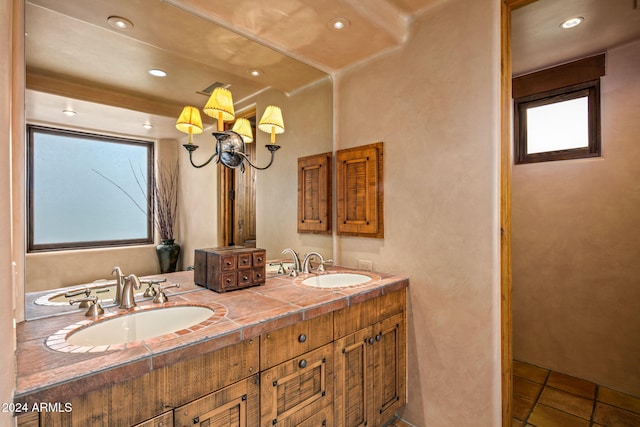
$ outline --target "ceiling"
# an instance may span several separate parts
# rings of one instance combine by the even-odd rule
[[[152,138],[174,138],[180,135],[173,126],[182,106],[189,104],[202,107],[208,98],[202,91],[217,82],[230,88],[237,103],[267,88],[275,88],[289,95],[345,68],[402,45],[408,37],[411,20],[448,0],[236,0],[26,0],[27,119],[90,129],[98,120],[124,134]],[[512,18],[513,72],[517,75],[604,51],[608,48],[640,38],[640,11],[635,0],[539,0],[514,12]],[[121,32],[107,23],[109,16],[122,16],[133,23],[133,28]],[[559,25],[565,18],[583,16],[583,24],[571,30],[561,30]],[[337,17],[347,18],[348,26],[340,32],[329,27],[328,22]],[[63,108],[81,109],[84,113],[71,118],[60,117]],[[148,68],[163,68],[169,75],[161,78],[149,76]],[[141,123],[153,123],[154,129],[142,130]],[[263,73],[256,78],[248,72],[257,68]],[[96,106],[98,100],[113,107]]]

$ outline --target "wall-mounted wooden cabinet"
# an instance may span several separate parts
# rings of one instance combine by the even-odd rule
[[[332,152],[298,158],[298,218],[297,229],[299,233],[331,233],[332,205],[332,183],[331,178]]]
[[[382,238],[384,234],[383,201],[383,142],[337,151],[336,155],[337,195],[337,231],[339,235]]]

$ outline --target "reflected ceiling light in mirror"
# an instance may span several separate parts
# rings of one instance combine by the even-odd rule
[[[258,77],[262,75],[263,73],[263,71],[259,69],[255,68],[251,69],[249,69],[248,72],[251,76],[256,77]]]
[[[74,110],[70,109],[65,109],[64,111],[63,109],[63,114],[70,117],[75,116],[77,114]]]
[[[243,173],[245,169],[245,162],[250,166],[259,170],[267,169],[274,162],[275,152],[281,147],[275,144],[275,135],[284,132],[284,125],[280,108],[272,105],[268,106],[260,120],[258,128],[271,135],[271,142],[265,146],[271,155],[270,160],[266,166],[260,167],[252,163],[247,154],[245,144],[253,141],[250,122],[242,118],[238,119],[230,131],[224,131],[224,122],[234,120],[235,114],[231,92],[227,88],[216,87],[212,93],[203,110],[208,115],[217,119],[217,131],[212,133],[216,140],[216,150],[203,164],[195,164],[193,160],[193,153],[200,147],[192,143],[192,134],[202,132],[202,125],[200,121],[198,126],[192,122],[191,117],[199,117],[199,113],[195,107],[185,106],[175,126],[180,131],[189,134],[189,143],[182,145],[188,152],[191,165],[197,169],[205,166],[214,160],[216,164],[220,163],[229,168],[240,168]]]
[[[330,20],[327,25],[328,25],[329,29],[337,31],[341,31],[346,29],[350,27],[351,23],[350,22],[347,18],[341,17],[337,17]]]
[[[584,17],[574,17],[566,20],[562,22],[560,26],[564,29],[568,29],[573,28],[579,25],[584,21]]]
[[[127,19],[122,17],[114,16],[110,16],[107,20],[108,24],[113,27],[119,30],[123,31],[127,31],[133,28],[133,23]]]
[[[153,127],[154,126],[149,123],[145,123],[141,126],[144,128],[148,130],[152,129]]]
[[[167,72],[163,71],[165,70],[157,69],[149,69],[148,72],[151,75],[157,77],[165,77],[167,76]]]

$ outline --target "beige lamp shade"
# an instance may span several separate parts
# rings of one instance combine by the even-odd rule
[[[245,143],[249,143],[253,142],[253,137],[251,125],[249,121],[245,118],[238,118],[234,124],[232,130],[237,133],[241,136]]]
[[[215,88],[203,110],[205,114],[218,120],[218,124],[217,127],[220,132],[224,130],[223,121],[232,121],[235,117],[232,95],[230,91],[221,87]]]
[[[275,134],[279,134],[284,133],[285,130],[281,111],[279,107],[271,105],[268,105],[262,117],[259,122],[258,128],[262,131],[271,134],[271,143],[275,143]]]
[[[203,132],[203,127],[201,118],[199,110],[195,107],[191,106],[185,106],[182,111],[176,123],[176,128],[180,131],[188,134],[189,138],[188,143],[193,145],[193,134],[199,134]]]

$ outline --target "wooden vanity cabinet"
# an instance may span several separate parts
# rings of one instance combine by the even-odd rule
[[[334,423],[335,427],[381,426],[393,418],[396,411],[406,403],[406,319],[404,299],[405,292],[401,291],[359,304],[336,313],[336,333],[344,336],[334,343]],[[377,318],[379,320],[370,326],[359,328]],[[386,317],[390,313],[397,312]]]
[[[250,339],[156,369],[146,374],[71,398],[73,411],[66,413],[29,413],[18,416],[19,427],[79,426],[96,425],[150,427],[180,426],[251,427],[283,426],[288,427],[357,426],[380,427],[393,418],[395,411],[405,404],[406,398],[406,290],[403,289],[262,334],[259,339]]]

